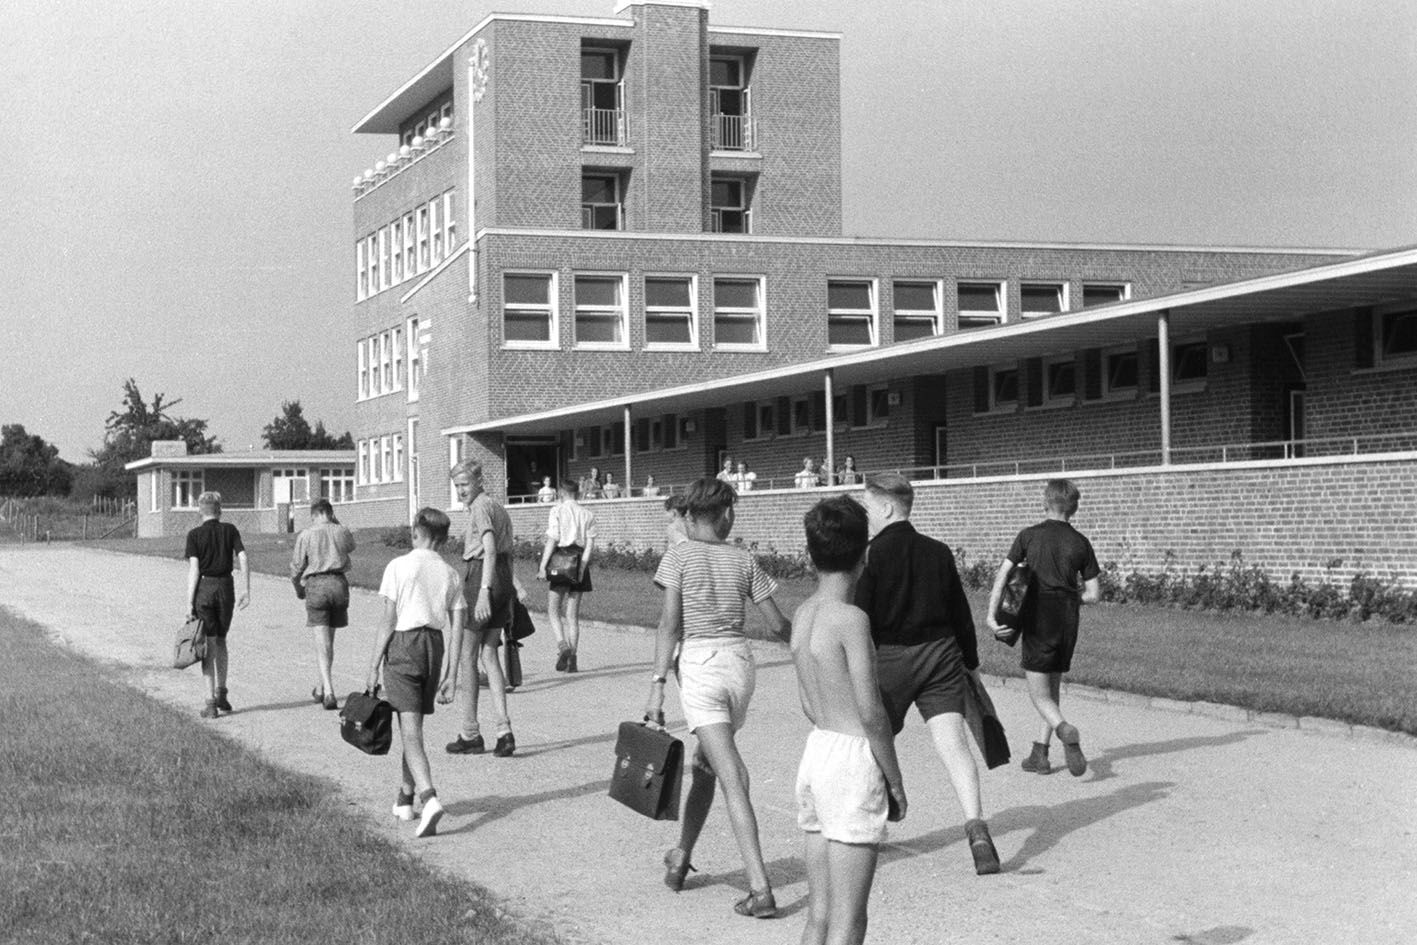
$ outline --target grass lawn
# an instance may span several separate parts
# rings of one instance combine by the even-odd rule
[[[1408,678],[1417,663],[1417,628],[1377,623],[1336,622],[1284,616],[1238,615],[1134,605],[1103,605],[1084,608],[1079,646],[1069,679],[1082,684],[1186,700],[1209,700],[1259,710],[1325,717],[1417,734],[1417,689]],[[582,614],[588,618],[644,626],[656,625],[662,600],[648,573],[595,568],[595,591],[584,600]],[[384,546],[377,531],[361,532],[351,580],[359,586],[377,588],[385,563],[402,551]],[[983,625],[986,595],[972,592],[984,671],[1019,677],[1018,652],[992,641]],[[247,552],[256,571],[286,575],[293,536],[249,536]],[[176,538],[106,541],[94,546],[117,550],[180,557],[184,539]],[[788,614],[813,591],[811,579],[780,581],[779,603]],[[534,580],[535,569],[530,561],[517,561],[517,573],[532,593],[532,608],[545,610],[545,586]]]
[[[450,943],[548,943],[554,940],[499,916],[489,894],[478,888],[444,879],[364,828],[337,801],[331,784],[281,770],[135,691],[106,679],[92,662],[47,642],[41,628],[0,608],[0,634],[7,654],[0,668],[0,792],[5,799],[0,815],[5,855],[0,858],[0,942],[51,943],[207,942],[330,945],[383,942]]]

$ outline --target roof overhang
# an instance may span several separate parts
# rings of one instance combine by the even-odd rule
[[[147,469],[174,469],[248,467],[252,468],[294,466],[334,466],[353,465],[356,461],[356,452],[352,450],[289,450],[255,452],[194,454],[172,457],[148,457],[125,464],[125,470],[140,471]]]
[[[764,371],[644,392],[443,429],[445,435],[486,432],[541,435],[574,426],[620,422],[628,405],[639,416],[682,412],[711,406],[797,394],[814,387],[829,369],[837,386],[871,383],[1098,347],[1127,344],[1157,335],[1159,312],[1168,312],[1171,338],[1253,323],[1296,320],[1308,315],[1383,304],[1417,297],[1417,246],[1341,260],[1304,269],[1036,319],[834,356]]]

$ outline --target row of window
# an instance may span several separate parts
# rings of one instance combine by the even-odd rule
[[[634,423],[632,443],[636,454],[681,450],[687,447],[687,437],[693,428],[693,421],[680,418],[677,414],[665,414],[660,416],[640,418]],[[571,459],[598,459],[624,455],[625,441],[623,424],[609,424],[580,429],[575,432],[572,440]]]
[[[590,146],[623,146],[627,143],[624,101],[624,48],[584,44],[581,51],[581,97],[583,128],[582,142]],[[753,56],[711,51],[709,62],[709,101],[711,121],[711,145],[714,150],[752,151],[756,146],[751,109],[751,91],[748,81]]]
[[[503,274],[503,341],[507,348],[560,348],[557,273],[508,271]],[[628,275],[620,273],[575,273],[574,280],[573,345],[580,349],[629,349]],[[653,274],[644,276],[645,349],[652,350],[697,350],[700,345],[697,275]],[[756,276],[713,277],[711,343],[714,348],[761,350],[765,347],[765,278]],[[827,334],[830,347],[842,349],[870,347],[881,344],[877,279],[830,279],[827,288]],[[898,342],[944,334],[943,280],[893,280],[893,334]],[[960,329],[997,325],[1008,319],[1005,282],[956,284]],[[1022,318],[1038,317],[1068,310],[1067,283],[1021,283]],[[1125,284],[1083,284],[1083,305],[1094,305],[1126,299],[1129,289]]]
[[[626,170],[597,170],[585,171],[582,176],[582,228],[594,230],[623,230],[627,228],[624,201],[630,172]],[[710,183],[710,232],[751,234],[752,228],[751,197],[756,179],[755,175],[735,176],[713,174]]]
[[[406,379],[409,402],[417,401],[422,380],[425,375],[427,358],[425,333],[427,325],[421,325],[418,316],[406,320],[406,328],[397,326],[361,339],[357,342],[357,397],[360,401],[405,390]],[[406,330],[409,343],[407,349],[407,380],[405,376],[404,339]]]
[[[197,500],[205,488],[205,471],[199,470],[174,470],[170,473],[171,493],[171,508],[175,510],[188,510],[197,508]],[[317,469],[321,495],[334,504],[354,501],[355,471],[347,467],[331,467]],[[286,468],[271,471],[275,501],[307,501],[310,470],[302,468]],[[153,474],[150,498],[150,509],[155,512],[159,510],[158,476]],[[294,488],[282,488],[282,482],[290,482]]]
[[[454,217],[454,190],[450,190],[403,214],[398,218],[356,241],[356,301],[362,300],[415,277],[435,267],[456,246],[456,229]]]
[[[1026,391],[1028,407],[1051,407],[1073,405],[1080,394],[1084,400],[1113,400],[1135,398],[1141,389],[1140,353],[1136,345],[1086,351],[1081,360],[1072,354],[1030,359],[1023,361],[975,368],[975,413],[1016,411],[1021,402],[1021,391]],[[1185,392],[1204,388],[1212,349],[1204,339],[1180,341],[1172,346],[1171,369],[1173,391]],[[1152,341],[1150,372],[1152,389],[1157,390],[1159,365]]]
[[[403,482],[404,439],[402,434],[397,433],[357,440],[356,480],[358,485]]]

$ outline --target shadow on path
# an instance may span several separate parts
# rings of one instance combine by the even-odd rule
[[[1265,729],[1249,729],[1216,736],[1192,736],[1162,741],[1136,743],[1109,748],[1097,756],[1090,756],[1088,760],[1091,781],[1107,780],[1116,776],[1112,769],[1113,762],[1138,758],[1189,751],[1201,748],[1218,747],[1235,744],[1254,736],[1268,734]],[[1056,769],[1053,776],[1062,772]]]
[[[610,781],[606,779],[564,788],[519,796],[508,796],[492,794],[468,800],[455,802],[446,806],[447,813],[456,816],[473,818],[451,830],[439,830],[443,834],[456,834],[484,826],[523,808],[545,803],[570,799],[608,792]]]

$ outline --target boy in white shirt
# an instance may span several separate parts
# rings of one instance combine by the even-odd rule
[[[415,833],[418,838],[434,835],[444,810],[434,789],[423,737],[423,717],[434,713],[435,702],[449,704],[455,691],[467,609],[460,576],[438,553],[448,537],[450,522],[445,513],[430,507],[419,510],[413,523],[413,550],[391,561],[385,569],[379,592],[384,599],[384,618],[375,641],[365,688],[372,692],[378,681],[382,663],[385,697],[398,715],[402,754],[402,780],[393,813],[400,820],[413,821],[415,791],[423,809]],[[451,629],[451,646],[444,646],[444,631]]]

